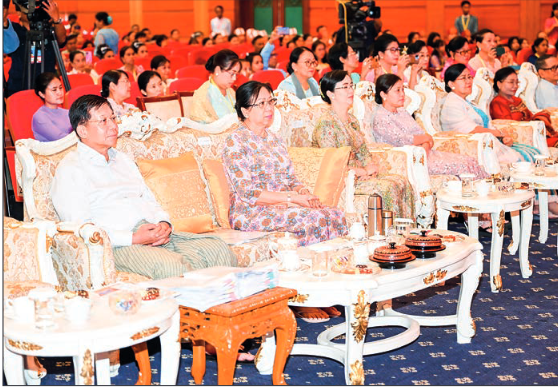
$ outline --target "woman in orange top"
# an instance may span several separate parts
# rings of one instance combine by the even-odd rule
[[[551,125],[550,114],[546,111],[542,111],[536,114],[532,114],[521,99],[515,96],[518,88],[518,78],[514,69],[510,67],[506,67],[497,71],[494,78],[494,91],[498,94],[493,100],[490,105],[490,114],[493,119],[504,119],[520,121],[540,120],[544,122],[547,130],[547,143],[549,147],[556,147],[558,144],[558,134]]]

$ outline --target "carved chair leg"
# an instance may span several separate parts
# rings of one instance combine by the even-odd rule
[[[272,379],[273,385],[286,385],[283,373],[287,359],[292,349],[296,332],[296,321],[292,313],[289,309],[290,316],[292,316],[292,322],[290,317],[282,326],[276,328],[276,335],[277,345],[274,365],[273,368]]]
[[[148,351],[146,342],[143,342],[132,346],[133,351],[134,351],[137,363],[138,363],[139,371],[138,382],[137,380],[136,385],[151,385],[151,380],[152,376],[150,363]]]
[[[192,377],[194,378],[194,382],[198,385],[202,385],[203,378],[206,370],[205,341],[201,340],[195,340],[192,342],[193,356],[193,361],[191,371]]]

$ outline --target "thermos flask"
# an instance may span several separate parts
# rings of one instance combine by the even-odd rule
[[[384,231],[382,221],[382,198],[377,194],[373,194],[369,196],[368,205],[368,236],[374,236],[377,230],[381,236]]]
[[[388,228],[392,226],[393,224],[393,211],[382,211],[382,222],[384,234],[387,234],[388,230]]]

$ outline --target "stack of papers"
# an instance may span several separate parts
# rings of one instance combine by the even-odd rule
[[[185,273],[183,277],[177,277],[151,282],[153,286],[161,286],[176,292],[176,300],[181,305],[196,309],[202,312],[214,306],[244,298],[267,289],[278,286],[278,264],[274,262],[263,262],[248,268],[214,267]]]

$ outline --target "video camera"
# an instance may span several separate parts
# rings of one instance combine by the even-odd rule
[[[377,19],[381,17],[381,8],[376,6],[375,1],[365,2],[361,0],[349,0],[338,5],[339,23],[344,25],[340,31],[346,27],[346,35],[343,36],[343,40],[350,44],[353,49],[358,52],[361,60],[366,57],[368,48],[374,40],[375,32],[372,21],[366,21],[367,17]]]
[[[343,4],[339,4],[338,11],[339,9],[339,24],[345,24],[343,23],[352,24],[359,23],[363,21],[368,17],[376,19],[381,17],[381,8],[376,6],[374,1],[365,2],[360,0],[349,0]],[[363,10],[364,7],[367,7],[367,10]]]
[[[13,0],[14,4],[19,10],[27,15],[30,25],[31,30],[42,30],[49,31],[52,26],[50,22],[51,17],[45,10],[43,6],[44,0]]]

